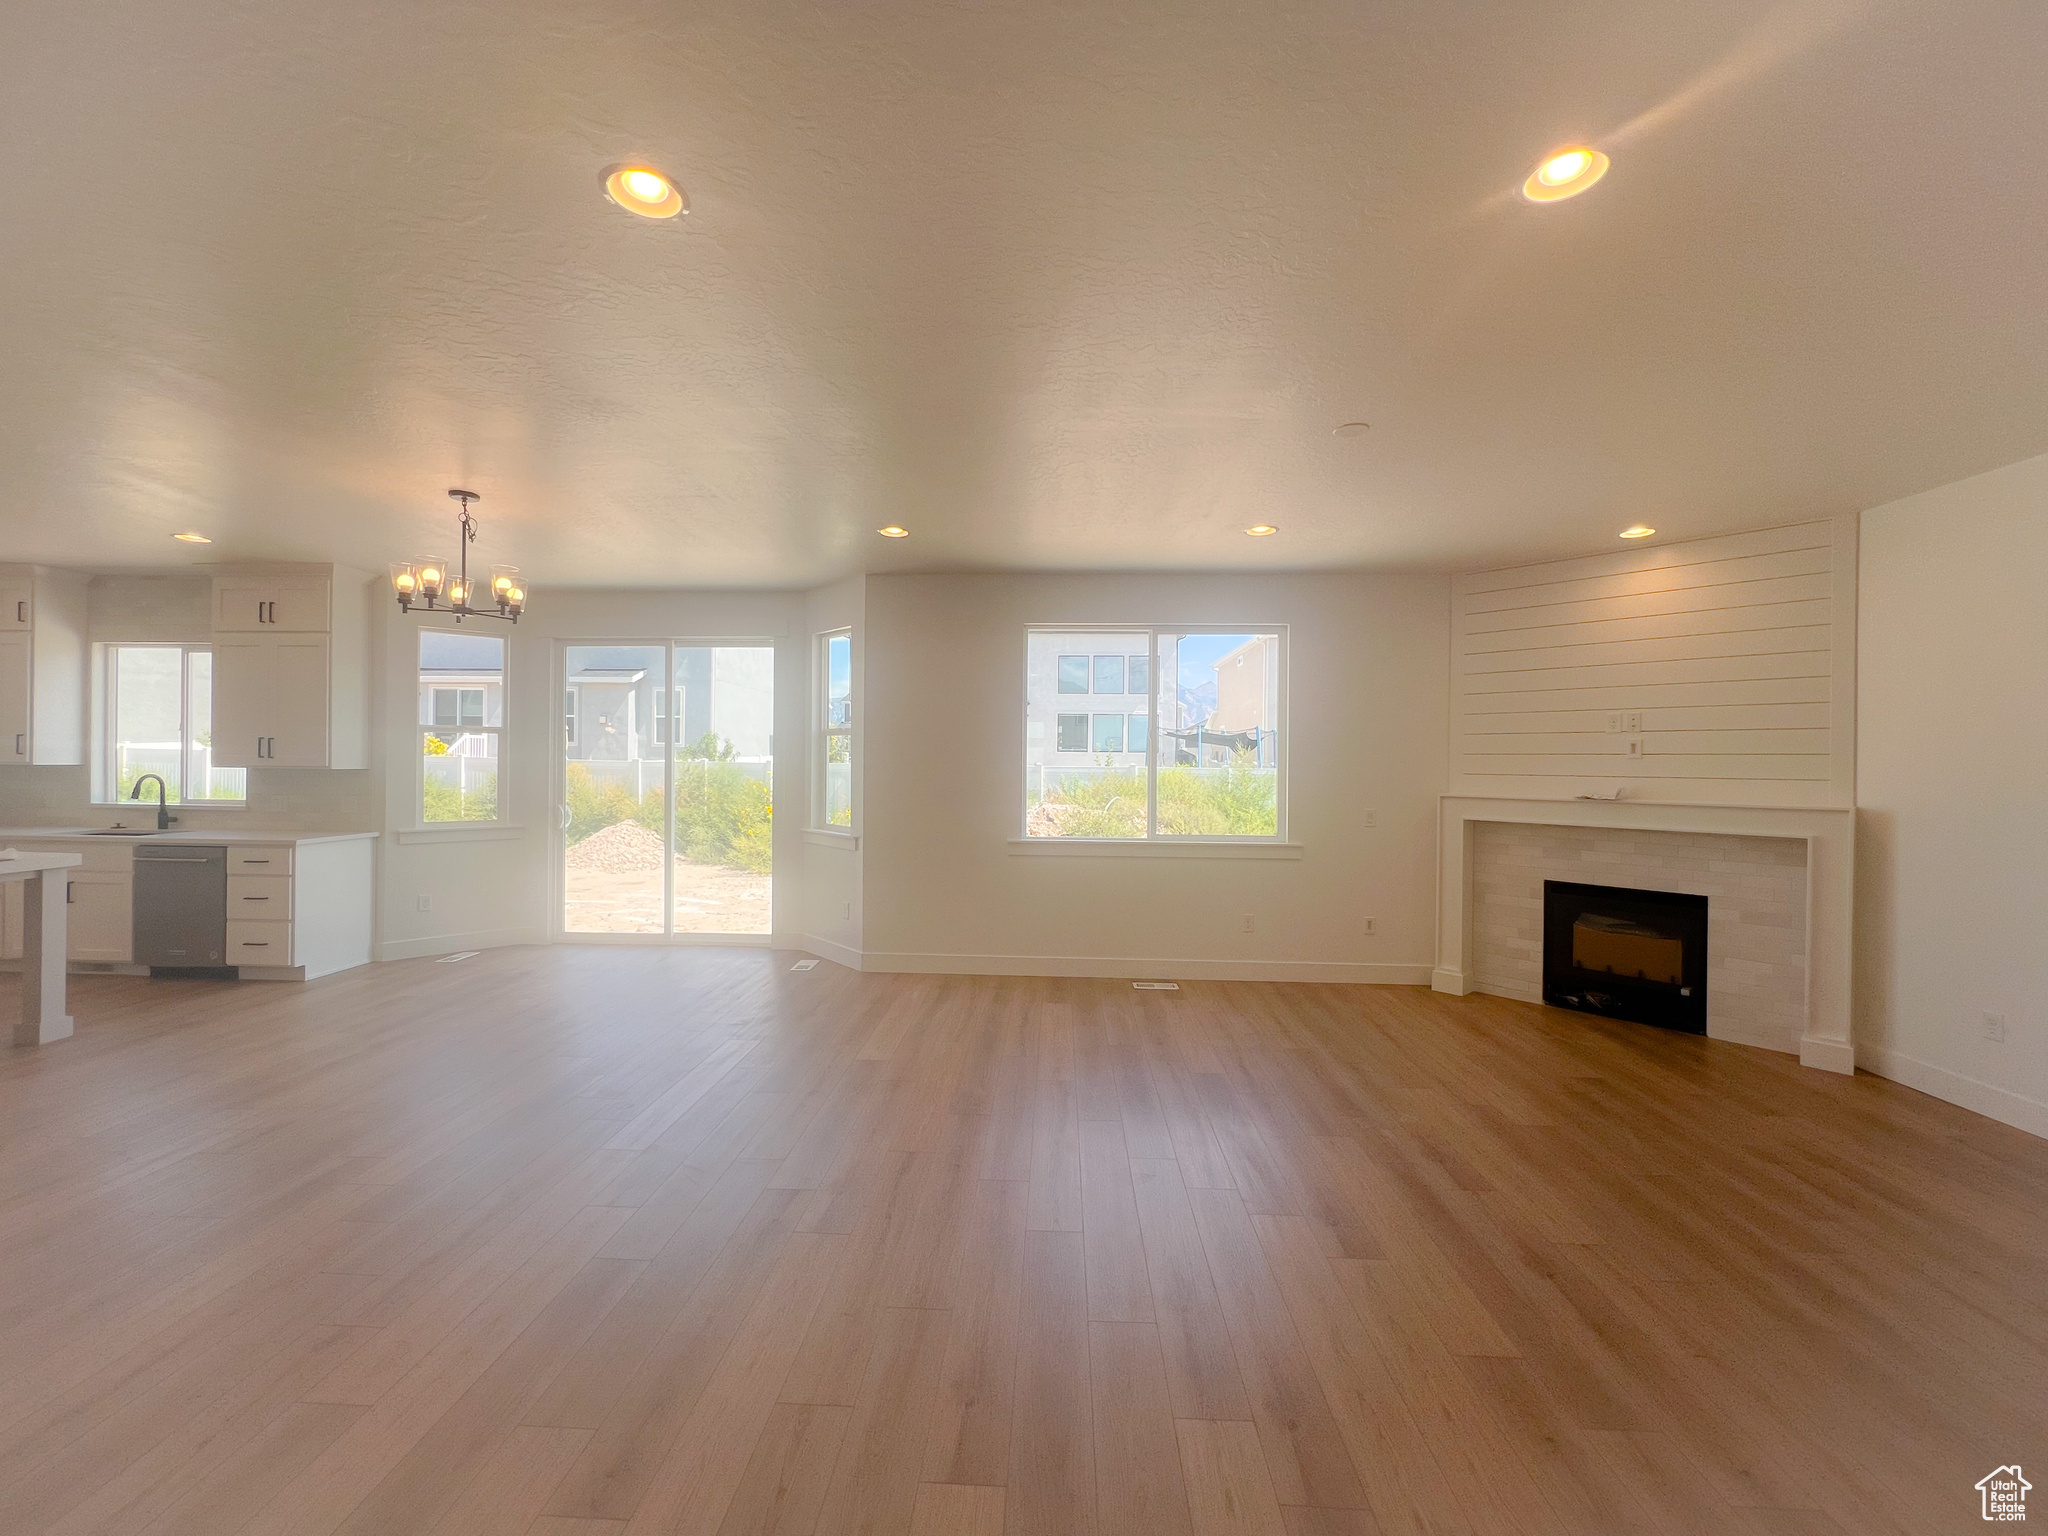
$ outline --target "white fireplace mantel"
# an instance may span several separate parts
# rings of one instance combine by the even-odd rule
[[[1471,934],[1473,830],[1476,823],[1501,822],[1584,828],[1798,839],[1807,845],[1807,995],[1799,1055],[1803,1065],[1843,1073],[1855,1070],[1851,1001],[1855,813],[1851,809],[1677,804],[1623,801],[1445,796],[1439,802],[1438,944],[1432,989],[1459,996],[1473,990]]]

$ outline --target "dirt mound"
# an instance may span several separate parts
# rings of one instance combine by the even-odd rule
[[[661,869],[663,855],[663,841],[660,835],[633,821],[623,821],[604,828],[568,848],[564,857],[567,869],[619,874]]]

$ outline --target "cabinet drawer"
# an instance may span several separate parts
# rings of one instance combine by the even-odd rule
[[[292,964],[292,929],[289,923],[239,921],[231,919],[227,925],[225,963],[230,965],[273,966],[288,966]]]
[[[244,875],[289,877],[293,870],[293,849],[290,845],[268,846],[243,846],[229,845],[227,853],[227,869],[230,876]]]
[[[291,918],[292,893],[290,877],[261,875],[239,875],[230,873],[227,882],[227,905],[229,921],[285,921]]]

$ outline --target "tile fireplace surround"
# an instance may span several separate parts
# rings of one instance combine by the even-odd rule
[[[1440,800],[1438,952],[1433,989],[1457,995],[1480,989],[1535,1000],[1539,995],[1543,879],[1702,893],[1711,901],[1709,1036],[1794,1052],[1808,1066],[1841,1072],[1854,1070],[1850,1001],[1854,813],[1849,810],[1468,797]]]

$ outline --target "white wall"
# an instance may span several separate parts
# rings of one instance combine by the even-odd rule
[[[417,630],[440,624],[381,605],[381,761],[385,783],[379,880],[379,958],[391,959],[548,940],[559,895],[556,841],[561,734],[560,686],[555,672],[558,642],[769,641],[775,645],[776,754],[773,919],[777,933],[795,931],[801,886],[808,666],[802,595],[776,592],[668,592],[536,590],[527,616],[514,628],[483,620],[508,639],[508,721],[501,749],[501,826],[419,828],[417,817]],[[419,897],[427,896],[431,911],[419,912]]]
[[[1718,538],[1620,549],[1589,557],[1461,577],[1453,584],[1453,793],[1548,798],[1623,790],[1631,800],[1735,805],[1846,806],[1853,804],[1855,519],[1845,518]],[[1631,733],[1610,728],[1613,715],[1641,714],[1640,756],[1630,756]]]
[[[1277,576],[953,575],[871,577],[866,585],[862,790],[865,964],[871,969],[1427,981],[1433,949],[1435,813],[1445,774],[1449,583],[1441,578],[1326,575]],[[1290,625],[1289,837],[1303,847],[1297,860],[1019,854],[1024,714],[1024,630],[1030,624],[1093,624]]]
[[[2041,1135],[2048,1135],[2048,596],[2048,455],[1868,511],[1862,517],[1859,597],[1858,858],[1858,1064]],[[1984,1013],[2004,1013],[2008,1036],[2001,1045],[1984,1037]]]

